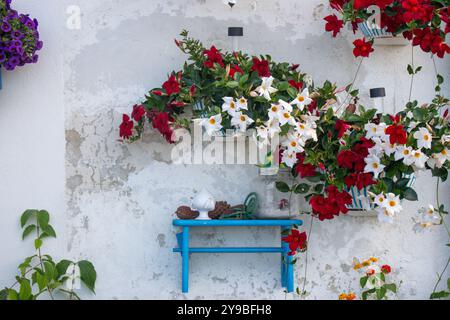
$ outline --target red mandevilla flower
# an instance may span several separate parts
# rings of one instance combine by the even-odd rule
[[[335,14],[325,17],[324,20],[327,21],[327,22],[325,26],[325,30],[328,32],[332,32],[333,38],[334,36],[335,38],[342,28],[344,24],[344,21],[339,19],[338,18]]]
[[[373,47],[371,42],[367,42],[364,37],[363,39],[358,39],[353,42],[353,43],[355,47],[353,51],[354,56],[357,57],[369,57],[370,53],[374,51]]]
[[[234,78],[234,75],[237,73],[241,73],[243,75],[244,73],[241,68],[237,65],[232,65],[230,68],[230,70],[229,74],[231,78]]]
[[[269,61],[267,60],[260,60],[256,57],[253,57],[253,60],[252,71],[257,71],[259,76],[262,77],[270,77],[271,75],[269,65]]]
[[[123,120],[120,126],[120,137],[127,139],[131,137],[133,134],[133,130],[134,124],[133,122],[128,115],[124,114],[123,115]]]
[[[354,0],[354,8],[358,10],[367,8],[372,5],[376,5],[376,6],[380,7],[381,10],[384,10],[386,7],[394,2],[394,0]]]
[[[154,114],[152,119],[152,123],[153,127],[154,128],[160,132],[164,137],[168,143],[174,143],[173,138],[172,140],[173,130],[171,127],[169,122],[170,118],[169,114],[166,112],[160,112]]]
[[[170,96],[175,93],[177,93],[180,91],[180,87],[179,83],[174,75],[173,75],[169,77],[169,79],[165,82],[164,82],[163,86],[162,86],[166,92],[168,96]]]
[[[297,159],[298,161],[294,169],[295,169],[296,173],[302,178],[315,176],[316,172],[316,168],[311,164],[307,163],[308,164],[304,164],[305,156],[302,154],[298,153],[297,155]]]
[[[212,47],[208,50],[205,50],[204,53],[207,57],[208,58],[204,63],[205,67],[210,68],[210,69],[213,68],[215,63],[219,64],[223,69],[224,66],[223,59],[221,54],[219,50],[217,50],[215,46],[210,46]]]
[[[304,250],[306,249],[307,241],[307,237],[306,232],[304,232],[300,233],[299,230],[293,229],[289,235],[285,237],[282,238],[283,241],[289,244],[289,247],[290,251],[287,255],[295,255],[296,252],[300,249],[300,250]]]
[[[392,144],[398,143],[399,144],[406,144],[407,140],[407,133],[404,129],[403,125],[393,124],[386,129],[386,134],[390,135],[389,136],[390,142]]]
[[[381,271],[386,274],[389,274],[391,271],[391,267],[388,265],[384,265],[381,267]]]
[[[335,128],[338,132],[338,139],[341,139],[345,133],[351,126],[346,122],[342,120],[339,119],[336,121]]]
[[[324,196],[320,195],[313,196],[310,200],[310,204],[312,208],[314,213],[318,214],[319,221],[327,220],[331,220],[341,212],[343,213],[347,213],[349,209],[345,206],[352,204],[352,198],[346,191],[339,192],[337,188],[331,185],[327,187],[326,191],[329,196],[325,198]]]
[[[194,84],[190,87],[189,92],[191,97],[194,96],[197,90],[197,88],[195,84]]]
[[[343,150],[338,153],[337,158],[338,165],[343,168],[345,168],[355,172],[360,172],[364,170],[365,164],[364,160],[364,156],[361,155],[351,150]]]
[[[131,116],[135,121],[139,122],[146,113],[146,112],[145,108],[141,105],[135,105],[134,104],[133,109]]]
[[[301,82],[297,82],[294,80],[289,80],[288,82],[290,86],[293,86],[291,87],[295,88],[299,91],[301,91],[301,90],[303,86],[303,82],[299,81]]]
[[[348,188],[355,186],[360,190],[366,187],[371,185],[376,184],[376,182],[373,178],[373,175],[370,173],[352,173],[344,178],[344,182]]]

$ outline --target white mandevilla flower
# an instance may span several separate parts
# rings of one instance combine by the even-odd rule
[[[271,104],[271,106],[268,110],[268,113],[269,119],[278,119],[279,117],[280,112],[282,109],[282,107],[278,104]]]
[[[255,138],[255,133],[253,136],[257,144],[257,145],[260,149],[269,144],[269,131],[267,127],[263,125],[256,127],[256,136]]]
[[[417,145],[419,149],[424,148],[429,149],[431,148],[432,138],[432,137],[428,129],[421,127],[423,128],[418,128],[420,129],[413,134],[414,138],[417,139]]]
[[[295,105],[301,110],[303,110],[305,106],[309,105],[313,101],[309,96],[309,92],[308,88],[305,88],[302,92],[298,94],[296,98],[291,102],[291,104]]]
[[[368,150],[370,155],[374,155],[378,157],[380,157],[383,155],[384,151],[384,143],[381,139],[380,137],[373,137],[371,140],[375,143],[373,147]]]
[[[436,154],[436,159],[443,165],[446,161],[450,161],[450,150],[448,148],[444,148],[441,152],[437,153]]]
[[[450,162],[450,153],[449,149],[445,148],[439,153],[435,153],[431,155],[427,162],[430,167],[433,168],[442,168],[446,161],[449,160]]]
[[[377,211],[377,217],[379,222],[384,223],[391,223],[391,225],[394,221],[394,214],[390,213],[384,208],[378,208]]]
[[[417,168],[422,169],[426,168],[425,167],[425,164],[429,158],[424,153],[419,150],[414,150],[412,153],[412,157],[414,160],[414,164]]]
[[[290,152],[300,153],[304,151],[303,147],[305,143],[304,142],[301,138],[300,140],[299,137],[292,134],[289,134],[287,139],[283,144],[287,149]]]
[[[374,203],[378,206],[381,207],[385,207],[386,205],[386,198],[384,194],[382,192],[381,194],[375,195],[374,199]]]
[[[246,131],[248,126],[252,124],[255,121],[246,115],[240,112],[236,112],[232,119],[231,120],[231,125],[232,125],[238,128],[241,132],[245,132]]]
[[[367,131],[366,136],[367,139],[370,139],[374,137],[381,137],[385,136],[386,124],[384,123],[377,124],[371,123],[367,123],[364,128]]]
[[[307,123],[297,122],[294,128],[297,134],[300,136],[305,140],[314,139],[312,140],[317,141],[317,133],[315,129],[311,127],[309,123]]]
[[[386,199],[384,207],[389,214],[395,214],[401,212],[402,208],[402,207],[400,203],[400,198],[393,193],[389,193],[386,195]]]
[[[429,205],[428,208],[423,208],[419,209],[414,220],[416,223],[412,229],[416,232],[420,232],[435,225],[437,225],[441,224],[442,220],[441,216],[439,214],[432,205]]]
[[[281,132],[281,127],[280,129],[279,121],[276,119],[271,119],[273,120],[269,120],[265,123],[268,130],[269,136],[272,138],[274,138],[274,136]]]
[[[214,132],[220,131],[223,127],[221,124],[222,120],[222,115],[220,114],[218,114],[202,120],[202,125],[205,127],[207,134],[211,136]]]
[[[397,161],[403,159],[403,163],[407,165],[412,165],[414,162],[414,158],[413,160],[412,153],[413,151],[411,147],[399,146],[398,145],[397,150],[394,155],[394,159]]]
[[[368,173],[370,172],[374,174],[374,178],[377,179],[380,173],[382,173],[385,167],[385,166],[381,164],[380,159],[376,156],[372,155],[365,158],[365,161],[366,165],[364,169],[364,172]]]
[[[242,97],[240,98],[236,101],[237,107],[238,105],[238,110],[248,110],[248,102],[246,98]]]
[[[264,96],[269,102],[271,99],[270,95],[278,91],[276,88],[272,87],[272,82],[273,84],[274,79],[271,75],[270,77],[264,77],[263,76],[261,85],[256,88],[255,90],[260,96]]]
[[[307,74],[306,73],[303,77],[303,82],[308,86],[312,86],[313,82],[313,79],[311,75]]]
[[[297,161],[296,152],[290,151],[287,148],[282,154],[282,162],[287,166],[291,168],[293,168]]]
[[[281,110],[279,116],[279,121],[281,126],[285,125],[286,123],[292,126],[296,126],[296,122],[294,118],[289,111],[285,110]]]
[[[383,143],[382,146],[383,149],[385,154],[389,156],[396,152],[397,150],[396,144],[392,144],[388,141]]]
[[[291,105],[285,101],[281,99],[280,98],[278,102],[279,104],[282,108],[282,110],[290,112],[294,111],[293,110],[293,109]]]
[[[222,105],[222,111],[225,112],[226,112],[232,116],[237,112],[239,111],[239,109],[236,103],[232,97],[226,97],[222,98],[224,101],[224,103]]]

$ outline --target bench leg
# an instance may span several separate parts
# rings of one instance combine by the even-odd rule
[[[282,274],[282,286],[286,288],[289,293],[294,291],[294,273],[292,261],[293,261],[293,257],[289,255],[288,256],[289,248],[289,244],[281,240],[281,244],[284,252],[282,254],[281,270]],[[288,228],[282,228],[282,232],[284,230],[290,230],[289,226]],[[285,237],[282,234],[281,237]]]
[[[286,255],[287,257],[287,280],[287,292],[291,293],[292,292],[294,291],[294,277],[293,266],[292,262],[294,257]]]
[[[281,254],[281,283],[282,287],[286,287],[286,270],[287,272],[286,264],[287,258],[286,251],[288,250],[287,247],[287,243],[282,240],[282,238],[285,236],[281,233],[281,246],[283,250],[283,251]],[[282,227],[281,228],[281,232],[284,230],[286,229]]]
[[[182,244],[181,248],[182,256],[182,290],[183,294],[188,292],[189,272],[189,227],[183,227],[182,236]]]

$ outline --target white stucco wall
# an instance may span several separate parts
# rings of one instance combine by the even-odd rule
[[[60,241],[50,241],[56,257],[92,260],[98,271],[97,298],[165,298],[284,299],[285,295],[280,287],[279,257],[275,255],[192,255],[190,291],[186,296],[180,293],[180,256],[170,251],[175,245],[175,229],[171,224],[174,210],[181,204],[187,204],[195,191],[206,186],[216,198],[239,204],[250,191],[259,190],[257,170],[251,166],[175,166],[170,164],[168,147],[158,135],[147,135],[143,142],[130,145],[118,143],[118,127],[122,113],[141,100],[149,89],[162,83],[170,70],[179,68],[185,58],[172,42],[184,27],[194,36],[224,48],[230,47],[225,33],[228,26],[242,25],[246,29],[242,49],[254,54],[269,53],[276,59],[296,62],[320,84],[327,78],[344,86],[351,81],[357,66],[352,53],[353,34],[335,39],[324,33],[323,17],[329,13],[324,0],[293,1],[243,0],[231,11],[219,0],[150,1],[146,0],[36,0],[16,3],[16,7],[38,18],[45,46],[38,64],[4,75],[4,88],[0,93],[0,195],[0,284],[8,284],[21,257],[30,253],[27,244],[21,244],[18,222],[19,213],[30,206],[51,210]],[[373,218],[340,217],[331,221],[315,223],[310,243],[309,280],[306,287],[309,299],[335,299],[340,292],[358,288],[358,274],[350,268],[353,257],[364,258],[376,255],[394,268],[393,278],[400,284],[399,297],[405,299],[427,298],[433,287],[436,273],[445,265],[448,254],[446,233],[441,227],[421,235],[413,234],[411,217],[419,207],[434,201],[434,181],[425,175],[416,182],[420,202],[409,203],[394,225],[381,225]],[[387,88],[386,111],[400,110],[408,98],[409,80],[406,70],[411,51],[410,47],[377,47],[375,53],[363,63],[356,85],[366,101],[369,88],[383,86]],[[275,245],[280,242],[275,229],[212,230],[194,233],[193,244],[235,246],[245,243]],[[425,67],[416,80],[414,97],[425,103],[433,97],[434,79],[431,58],[416,49],[416,63]],[[67,6],[76,4],[82,9],[81,30],[68,30],[65,24]],[[450,59],[438,62],[439,71],[450,80]],[[441,199],[449,207],[449,183],[441,188]],[[297,267],[297,285],[302,276],[303,267],[302,262]],[[448,97],[450,90],[447,83],[443,89]]]

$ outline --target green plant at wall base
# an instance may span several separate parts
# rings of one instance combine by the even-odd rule
[[[34,244],[36,250],[35,254],[26,258],[18,267],[20,273],[15,277],[16,281],[10,286],[0,291],[0,300],[35,300],[46,293],[51,299],[55,298],[55,293],[60,293],[70,299],[81,299],[75,292],[75,283],[79,281],[85,285],[89,290],[95,293],[96,272],[94,267],[91,262],[84,260],[76,262],[64,259],[56,263],[51,256],[42,252],[42,247],[46,238],[56,238],[56,234],[54,228],[49,224],[50,220],[49,212],[42,210],[26,210],[22,215],[20,221],[23,230],[22,239],[35,235]]]

